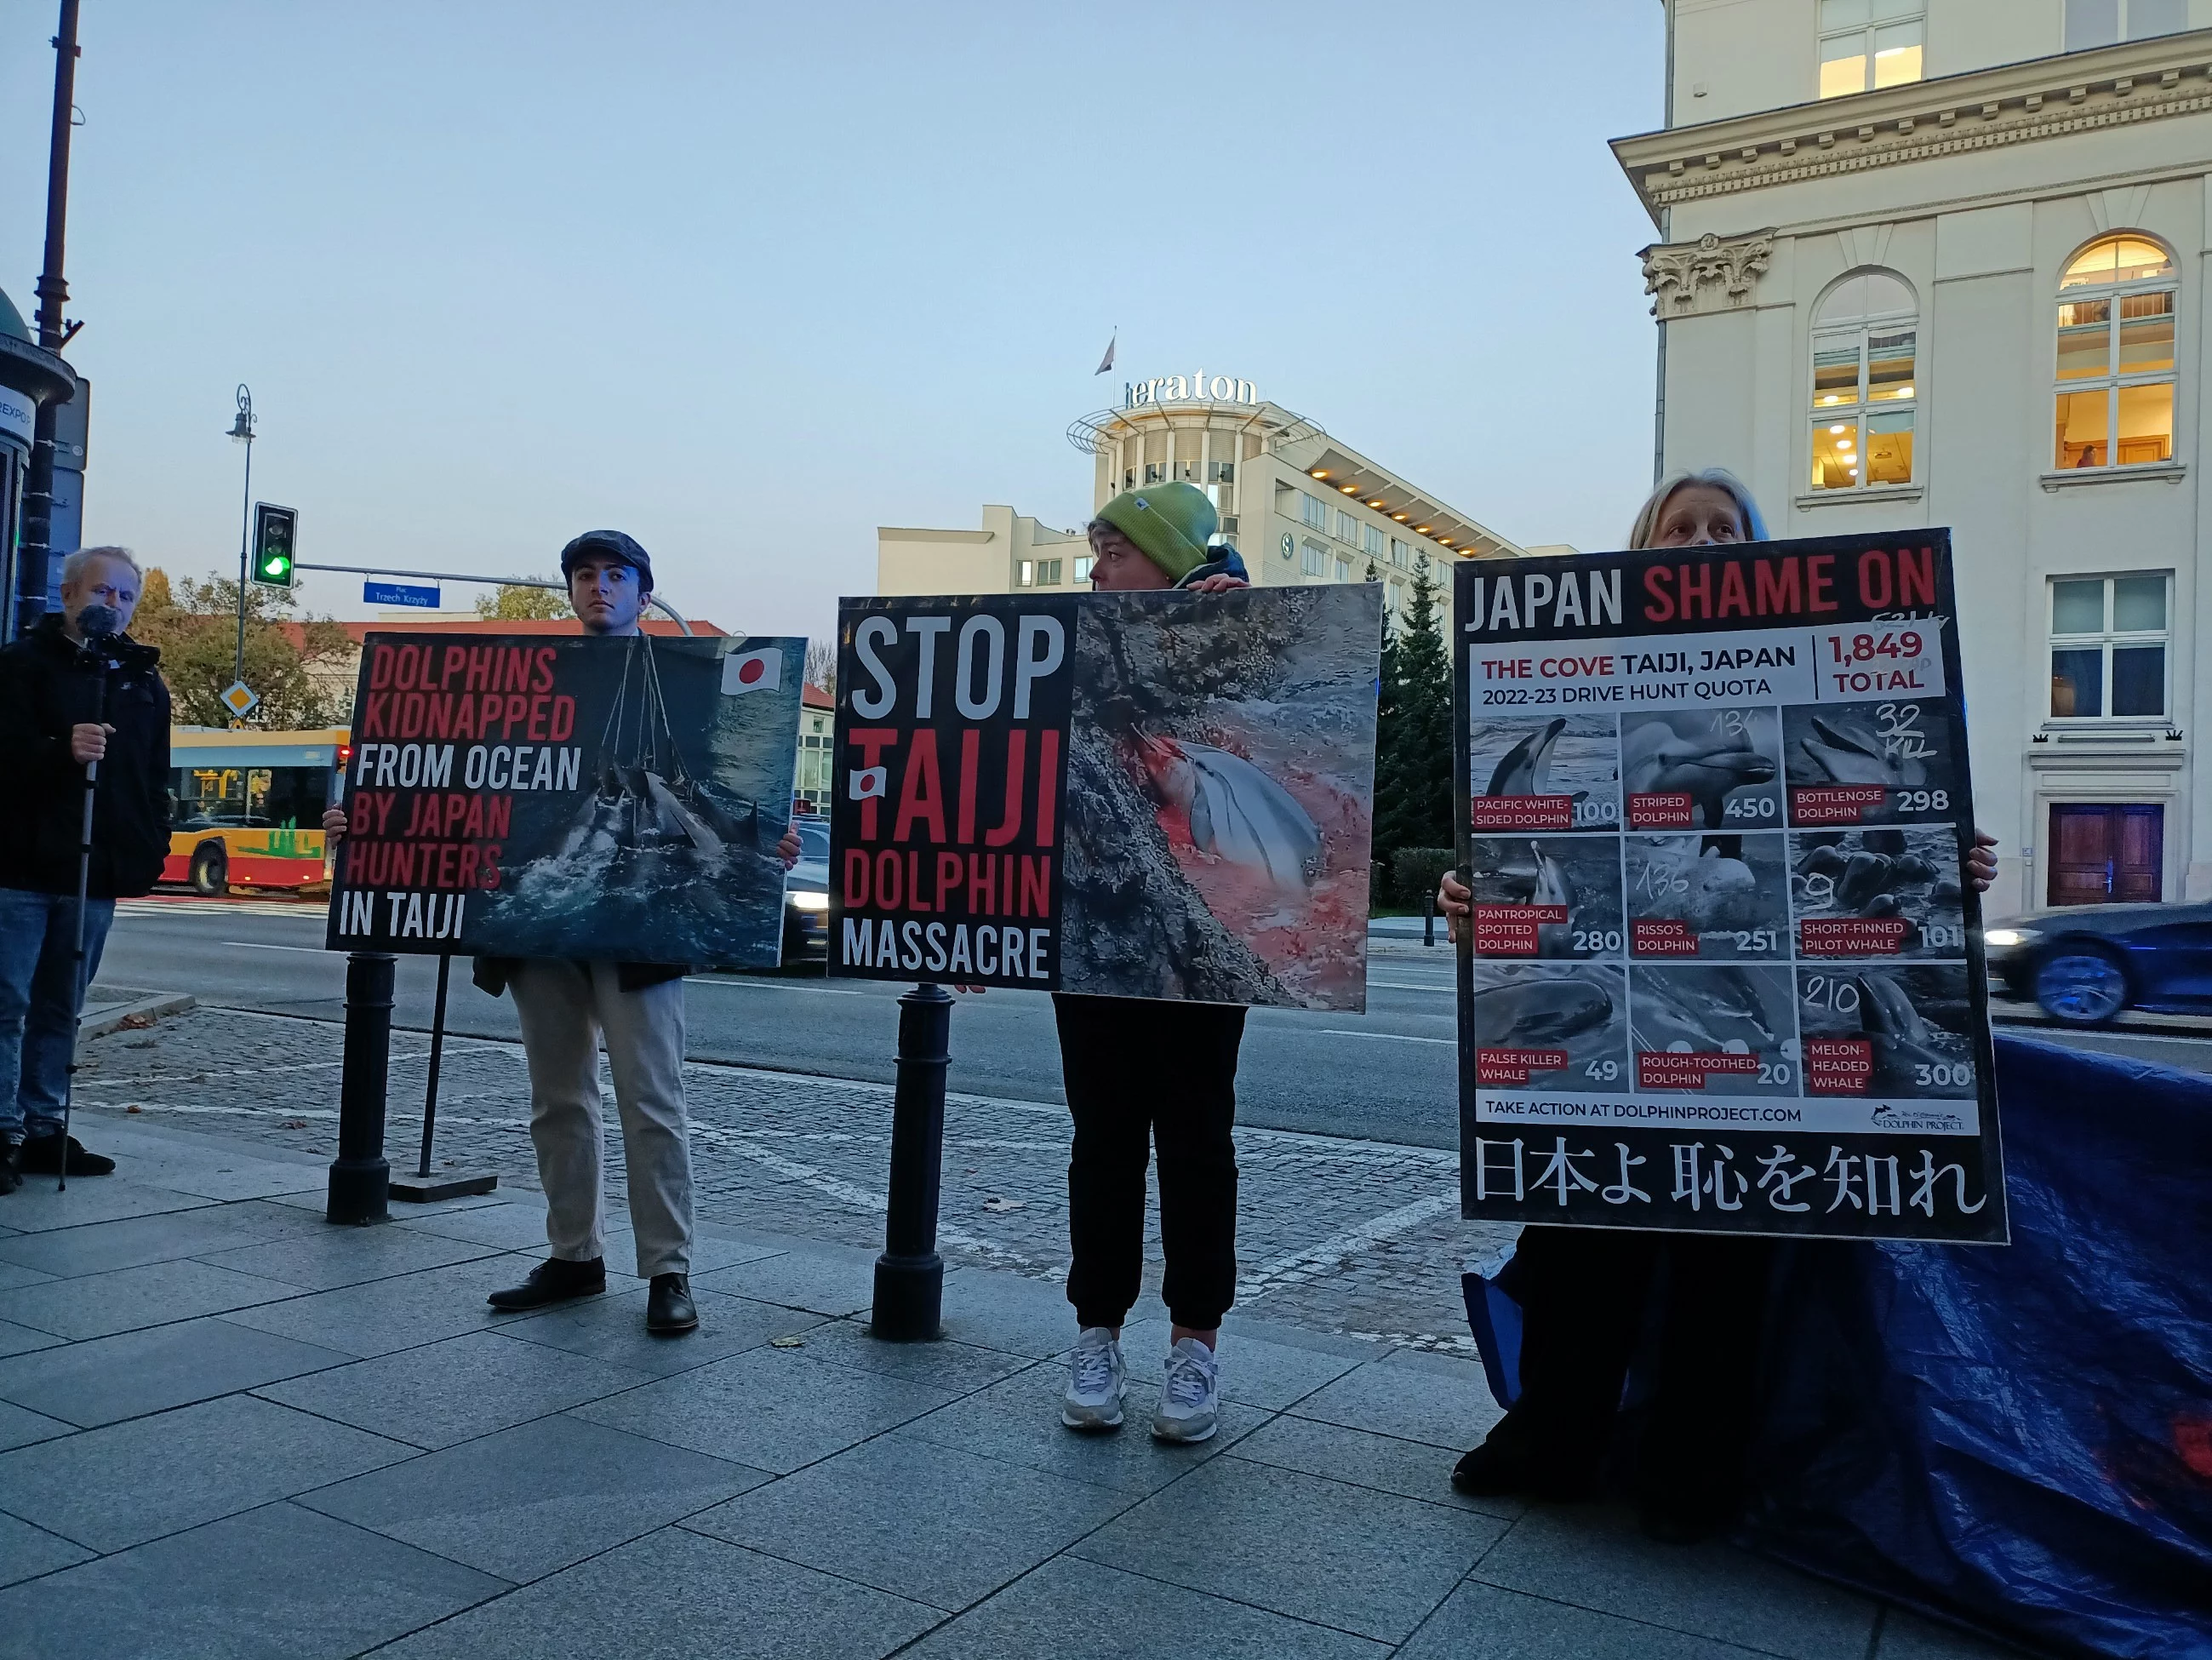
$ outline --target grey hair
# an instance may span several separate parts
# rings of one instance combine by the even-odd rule
[[[137,578],[143,589],[145,573],[133,553],[126,548],[118,545],[99,545],[78,550],[67,555],[63,562],[61,578],[64,584],[75,582],[94,559],[109,558],[125,563]]]
[[[1626,546],[1631,550],[1644,550],[1651,546],[1665,503],[1679,488],[1702,484],[1729,495],[1736,504],[1747,540],[1763,541],[1770,538],[1763,516],[1748,487],[1733,473],[1721,467],[1703,470],[1678,471],[1662,480],[1643,504],[1633,520]]]

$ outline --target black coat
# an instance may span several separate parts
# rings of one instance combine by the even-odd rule
[[[0,652],[0,774],[11,797],[0,809],[0,887],[73,895],[77,885],[83,794],[83,769],[70,757],[69,729],[97,718],[115,727],[97,773],[88,892],[96,897],[131,897],[146,893],[160,876],[169,848],[170,696],[156,669],[159,652],[123,637],[107,650],[101,669],[82,662],[80,650],[62,633],[59,617],[51,614]]]

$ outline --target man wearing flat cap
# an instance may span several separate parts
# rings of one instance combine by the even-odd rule
[[[532,1091],[531,1132],[548,1208],[549,1256],[520,1285],[491,1293],[490,1304],[504,1310],[537,1308],[605,1292],[602,1128],[598,1055],[604,1042],[620,1116],[638,1276],[649,1281],[646,1327],[655,1335],[677,1336],[699,1323],[689,1283],[694,1211],[683,1079],[687,965],[484,957],[475,959],[473,981],[490,994],[512,994],[520,1025]],[[570,603],[587,636],[635,636],[653,581],[649,556],[635,539],[619,532],[599,529],[575,538],[560,555]],[[798,857],[797,836],[787,833],[777,849],[787,868]],[[343,835],[346,823],[342,808],[325,816],[325,833]]]

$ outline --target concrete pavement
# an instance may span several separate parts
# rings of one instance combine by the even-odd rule
[[[1445,1481],[1451,1459],[1495,1414],[1475,1365],[1243,1319],[1224,1344],[1224,1430],[1202,1448],[1161,1448],[1142,1432],[1150,1389],[1133,1390],[1133,1426],[1103,1440],[1070,1436],[1054,1416],[1068,1314],[1056,1288],[1021,1276],[964,1268],[947,1282],[948,1342],[904,1347],[867,1337],[868,1252],[724,1225],[704,1230],[699,1334],[658,1342],[641,1333],[642,1288],[615,1274],[608,1296],[540,1315],[497,1316],[481,1299],[540,1254],[543,1216],[528,1199],[453,1202],[372,1229],[333,1229],[319,1219],[325,1158],[118,1116],[88,1127],[124,1170],[58,1194],[43,1180],[0,1201],[0,1657],[467,1657],[1121,1655],[1132,1651],[1279,1656],[1577,1657],[1578,1660],[1986,1660],[2002,1652],[1721,1544],[1684,1550],[1649,1545],[1612,1509],[1467,1503]],[[1163,1334],[1132,1329],[1140,1361]]]

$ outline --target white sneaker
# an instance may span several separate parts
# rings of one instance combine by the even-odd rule
[[[1177,1341],[1167,1357],[1159,1405],[1155,1415],[1152,1432],[1157,1439],[1181,1443],[1198,1443],[1212,1438],[1218,1426],[1218,1367],[1215,1353],[1194,1337]]]
[[[1071,1380],[1063,1400],[1061,1422],[1073,1430],[1092,1432],[1116,1429],[1123,1423],[1122,1399],[1126,1392],[1126,1368],[1119,1343],[1107,1327],[1083,1328],[1072,1353]]]

